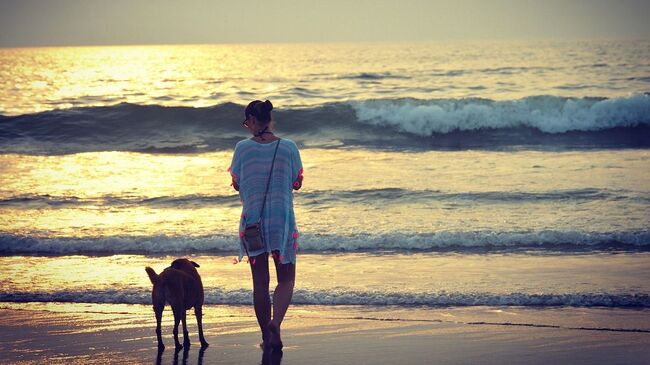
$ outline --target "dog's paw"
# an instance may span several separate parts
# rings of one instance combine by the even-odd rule
[[[204,349],[208,347],[209,345],[209,343],[207,342],[202,342],[201,344],[201,348]]]
[[[175,349],[176,352],[178,352],[182,350],[183,349],[183,345],[179,343],[180,344],[176,344]]]
[[[158,345],[158,352],[160,353],[164,351],[165,349],[164,343],[163,345],[162,343]]]

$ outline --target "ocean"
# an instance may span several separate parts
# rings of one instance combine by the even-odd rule
[[[238,222],[242,207],[227,172],[235,143],[248,135],[241,125],[245,103],[255,99],[271,99],[278,136],[294,140],[300,148],[305,172],[303,188],[295,193],[295,210],[300,233],[295,304],[415,307],[491,306],[650,309],[650,110],[650,41],[593,40],[499,42],[139,46],[0,49],[0,302],[149,304],[151,285],[143,267],[163,270],[175,257],[188,256],[200,264],[208,304],[244,305],[252,303],[250,271],[246,263],[232,264],[238,250]]]

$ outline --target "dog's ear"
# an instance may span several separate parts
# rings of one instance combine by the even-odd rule
[[[200,266],[200,265],[193,261],[189,261],[193,264],[194,267],[199,268]]]

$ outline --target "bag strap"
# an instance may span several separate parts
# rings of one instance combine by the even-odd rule
[[[273,157],[271,167],[267,181],[266,187],[264,195],[264,198],[260,213],[260,221],[261,221],[264,210],[267,195],[270,183],[274,165],[277,153],[281,139],[279,137],[278,140]]]

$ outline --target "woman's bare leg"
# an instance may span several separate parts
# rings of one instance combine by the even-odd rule
[[[262,338],[265,345],[268,341],[269,337],[268,329],[268,325],[271,319],[271,304],[269,292],[269,283],[270,279],[269,274],[268,253],[265,253],[249,259],[249,263],[251,267],[253,282],[253,300],[256,317],[262,333]]]
[[[278,259],[277,255],[273,256],[276,269],[278,283],[275,289],[273,297],[273,319],[269,323],[268,327],[271,335],[270,344],[275,347],[282,347],[280,331],[281,324],[285,316],[287,310],[291,302],[295,283],[295,264],[281,264]]]

